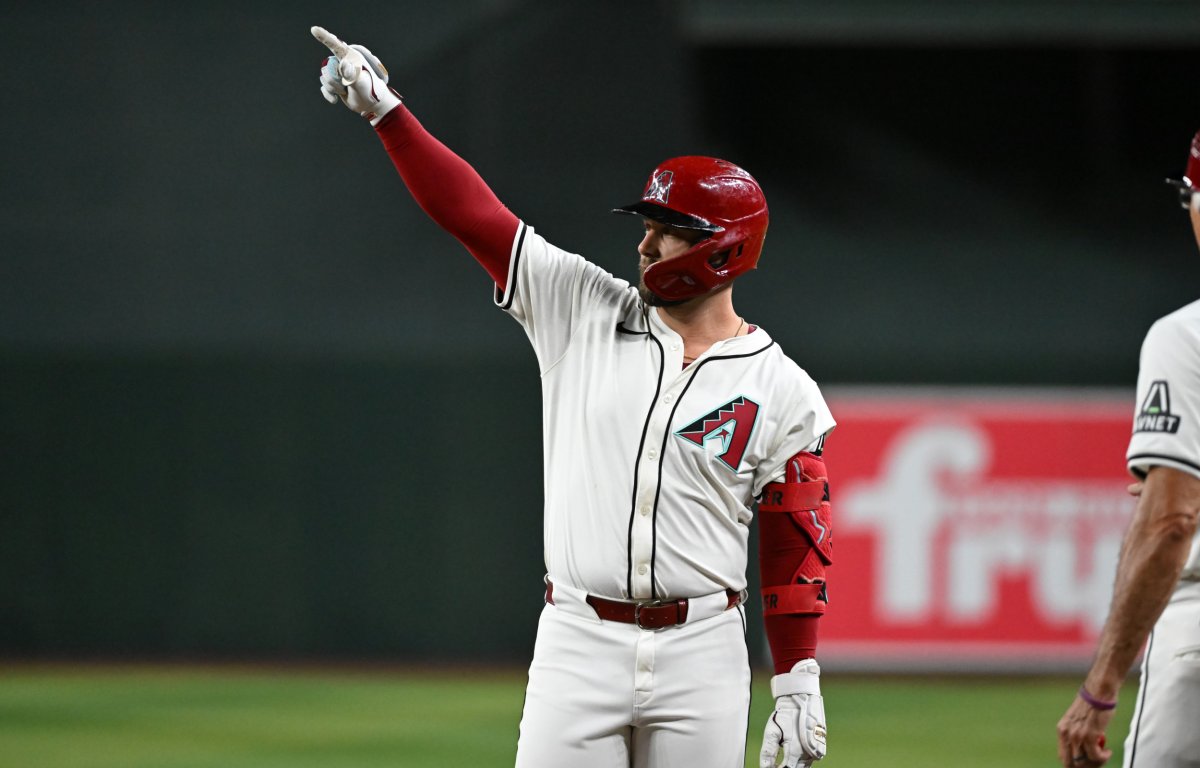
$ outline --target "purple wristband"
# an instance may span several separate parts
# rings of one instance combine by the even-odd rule
[[[1102,711],[1106,711],[1115,709],[1117,705],[1117,701],[1107,701],[1099,699],[1090,694],[1082,684],[1078,691],[1078,697],[1094,709]]]

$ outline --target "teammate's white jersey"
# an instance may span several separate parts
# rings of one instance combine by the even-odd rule
[[[1128,469],[1142,477],[1155,465],[1167,466],[1200,477],[1200,301],[1196,301],[1160,319],[1148,331],[1141,350],[1134,429],[1127,454]],[[1184,578],[1200,579],[1200,533],[1198,531],[1184,570]]]
[[[496,302],[522,324],[536,352],[542,377],[545,479],[544,547],[549,579],[608,598],[669,599],[745,589],[748,539],[753,500],[767,483],[781,476],[785,462],[836,425],[814,381],[788,357],[763,329],[718,343],[685,368],[683,341],[640,298],[636,289],[579,256],[557,249],[523,223],[517,231],[506,291],[497,293]]]
[[[1195,537],[1181,577],[1148,639],[1142,661],[1138,697],[1124,749],[1123,768],[1178,768],[1195,765],[1200,751],[1200,731],[1195,728],[1196,713],[1200,710],[1200,693],[1196,673],[1200,663],[1200,648],[1197,644],[1197,616],[1200,605],[1200,531]],[[1200,477],[1200,300],[1159,319],[1148,332],[1141,350],[1134,429],[1127,455],[1129,470],[1142,477],[1154,466],[1166,466]]]

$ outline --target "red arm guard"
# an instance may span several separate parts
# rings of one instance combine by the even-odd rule
[[[787,462],[784,482],[770,483],[765,487],[759,503],[759,557],[765,627],[772,654],[776,674],[788,673],[797,661],[814,656],[817,643],[817,623],[827,604],[825,570],[832,561],[831,519],[827,470],[821,457],[811,452],[801,452]]]
[[[402,104],[388,113],[375,128],[392,161],[415,200],[432,219],[462,243],[485,269],[502,291],[506,288],[513,241],[519,223],[517,218],[504,206],[474,169],[465,161],[432,136]]]

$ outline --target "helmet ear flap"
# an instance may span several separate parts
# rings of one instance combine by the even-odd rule
[[[730,262],[740,258],[744,252],[746,243],[743,241],[737,243],[730,248],[721,250],[710,256],[707,260],[707,264],[714,270],[723,270]]]
[[[731,257],[731,250],[724,250],[715,253],[707,259],[707,264],[712,268],[716,270],[722,269],[728,262]],[[740,253],[740,244],[738,249]]]
[[[1195,185],[1200,181],[1200,131],[1197,131],[1193,137],[1189,150],[1188,160],[1182,178],[1169,178],[1164,180],[1169,184],[1177,188],[1180,206],[1186,210],[1191,210],[1200,213],[1200,203],[1197,199],[1200,188]]]

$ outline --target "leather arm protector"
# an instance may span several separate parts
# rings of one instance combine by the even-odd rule
[[[759,560],[765,626],[777,674],[787,673],[797,661],[814,656],[816,647],[817,621],[827,608],[826,567],[832,563],[832,533],[828,475],[823,459],[815,453],[803,451],[787,462],[784,481],[767,484],[759,501]]]

